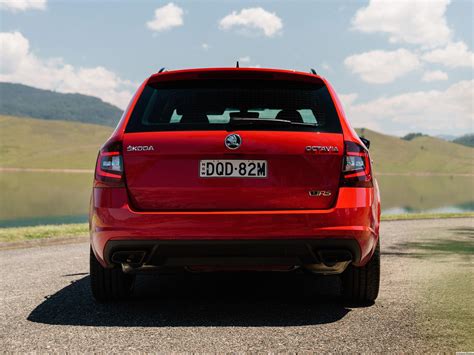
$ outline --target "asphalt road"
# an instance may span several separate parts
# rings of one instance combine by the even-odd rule
[[[104,305],[94,303],[89,291],[88,258],[88,243],[79,243],[0,251],[0,350],[5,351],[157,351],[163,352],[176,351],[266,351],[282,352],[293,351],[359,352],[406,351],[467,351],[473,343],[472,323],[474,304],[473,262],[474,226],[473,218],[390,222],[384,222],[382,228],[382,280],[380,297],[373,306],[355,308],[338,301],[339,284],[337,278],[319,279],[301,274],[275,273],[213,274],[166,277],[140,277],[135,298],[129,302]],[[460,280],[451,285],[449,280]]]

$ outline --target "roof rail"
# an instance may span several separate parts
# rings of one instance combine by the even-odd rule
[[[166,68],[164,67],[163,67],[157,72],[160,73],[164,72]]]
[[[317,75],[317,71],[316,73],[315,69],[311,68],[310,70],[310,74],[311,73],[315,75]]]

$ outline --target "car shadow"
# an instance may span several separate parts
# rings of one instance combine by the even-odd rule
[[[302,273],[260,273],[220,273],[143,276],[138,277],[133,298],[128,301],[105,304],[96,303],[92,297],[89,285],[89,276],[81,278],[48,297],[29,314],[28,321],[58,325],[107,326],[134,327],[139,326],[151,327],[230,326],[297,326],[322,324],[335,322],[343,318],[350,310],[341,303],[338,297],[340,289],[339,279],[335,277],[317,278],[313,275]]]

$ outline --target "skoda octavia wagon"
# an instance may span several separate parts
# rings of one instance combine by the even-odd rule
[[[370,303],[378,296],[380,267],[379,234],[380,207],[378,186],[373,176],[367,140],[359,138],[348,122],[334,89],[324,78],[315,74],[284,70],[244,68],[215,68],[167,71],[151,75],[138,89],[112,135],[101,148],[98,156],[90,208],[90,277],[93,296],[100,301],[123,299],[132,293],[135,276],[140,273],[179,270],[198,272],[242,270],[293,271],[299,269],[322,275],[339,274],[341,279],[342,296],[351,302]]]

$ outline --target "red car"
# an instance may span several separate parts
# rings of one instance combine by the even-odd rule
[[[301,269],[317,274],[341,274],[342,296],[352,302],[372,303],[378,295],[380,267],[379,229],[380,203],[378,187],[372,171],[367,140],[359,138],[348,122],[334,90],[326,80],[314,72],[308,73],[286,70],[243,68],[214,68],[166,71],[152,75],[140,86],[112,135],[99,151],[90,209],[90,232],[91,238],[90,277],[93,296],[100,301],[123,299],[131,294],[135,275],[142,272],[157,272],[183,269],[196,272],[246,270],[291,271]]]

